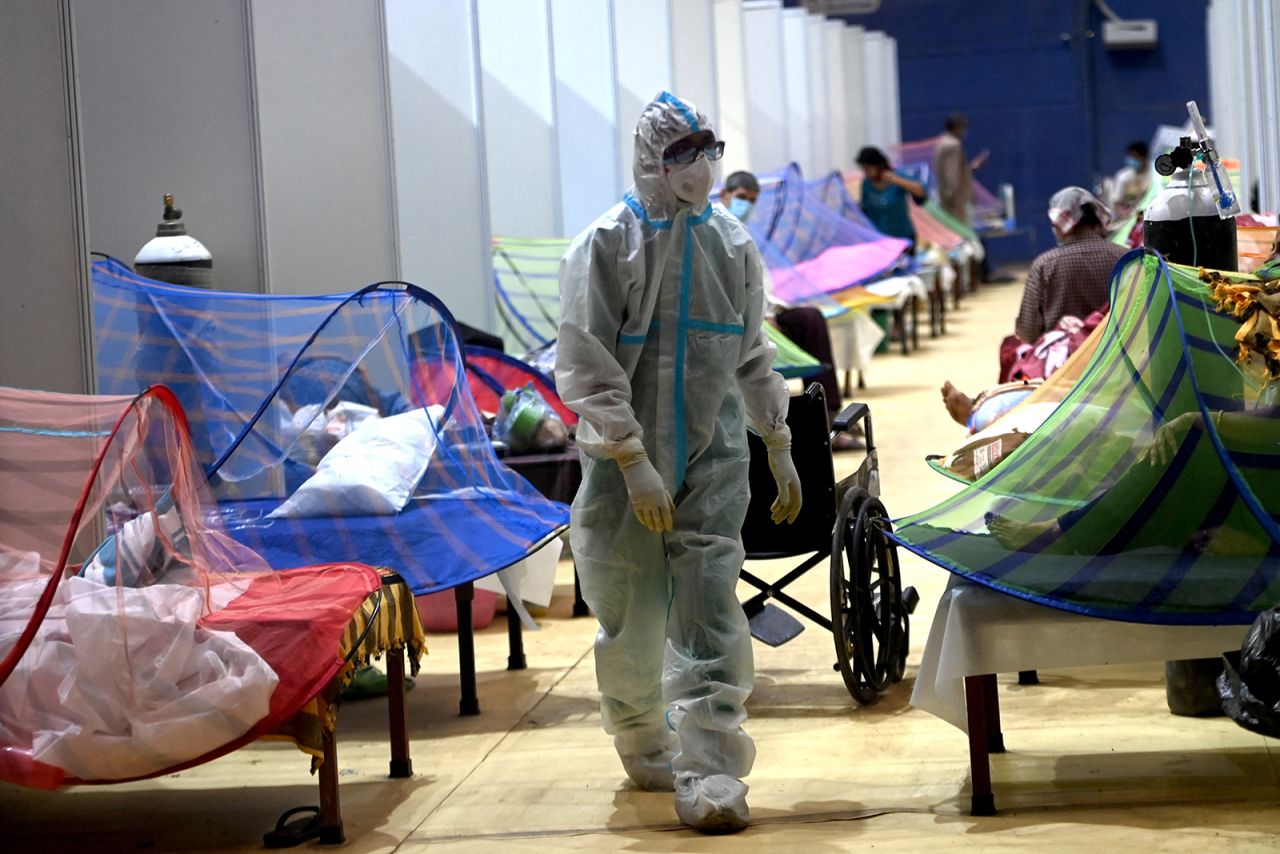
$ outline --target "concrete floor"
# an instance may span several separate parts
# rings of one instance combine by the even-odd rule
[[[386,779],[385,703],[369,700],[345,704],[339,718],[341,791],[349,851],[457,852],[590,850],[669,851],[905,851],[975,849],[1274,851],[1280,838],[1280,743],[1252,735],[1225,719],[1195,720],[1173,717],[1165,709],[1160,664],[1043,672],[1041,686],[1021,688],[1003,676],[1000,688],[1008,754],[992,758],[1000,816],[967,817],[967,746],[963,733],[907,705],[912,679],[945,572],[905,554],[903,575],[924,597],[913,623],[911,665],[905,681],[872,707],[855,707],[835,671],[831,637],[814,626],[779,650],[755,644],[757,676],[748,725],[760,751],[750,782],[754,826],[738,836],[707,839],[676,824],[669,795],[643,793],[628,784],[599,722],[591,648],[594,620],[570,618],[571,567],[561,564],[557,597],[537,633],[526,635],[529,670],[507,673],[505,624],[500,620],[477,637],[482,715],[457,717],[457,654],[451,636],[436,636],[409,700],[416,776],[407,780]],[[0,785],[0,851],[253,850],[282,811],[317,799],[305,758],[290,746],[261,742],[203,767],[143,783],[39,793]],[[859,397],[873,405],[886,504],[895,517],[926,508],[950,493],[955,485],[926,468],[923,457],[953,449],[963,432],[945,417],[937,390],[944,377],[973,392],[996,379],[996,344],[1011,326],[1021,288],[1014,284],[986,287],[949,319],[949,333],[911,356],[879,355]],[[820,567],[793,588],[803,600],[826,612],[828,575]],[[838,475],[852,470],[861,458],[857,453],[838,455]]]

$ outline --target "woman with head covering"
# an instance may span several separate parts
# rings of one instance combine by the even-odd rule
[[[1064,316],[1085,317],[1108,303],[1111,277],[1115,266],[1128,249],[1110,242],[1106,230],[1112,219],[1111,211],[1094,195],[1081,187],[1071,186],[1059,191],[1050,199],[1048,216],[1059,245],[1039,255],[1033,262],[1028,273],[1022,301],[1015,325],[1016,336],[1026,343],[1034,342],[1044,333],[1055,328]]]

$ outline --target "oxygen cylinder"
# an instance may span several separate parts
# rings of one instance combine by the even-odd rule
[[[1170,182],[1144,212],[1143,237],[1145,247],[1158,251],[1171,263],[1228,271],[1237,271],[1237,242],[1236,221],[1234,217],[1220,218],[1211,183],[1205,171],[1183,168],[1173,173]]]
[[[212,257],[208,249],[198,240],[188,235],[182,217],[182,211],[174,207],[174,197],[170,194],[165,194],[162,220],[156,227],[156,236],[143,246],[134,259],[134,267],[137,273],[148,278],[170,283],[212,289],[213,285]]]

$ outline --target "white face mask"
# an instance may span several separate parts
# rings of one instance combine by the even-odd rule
[[[673,192],[680,200],[693,204],[700,204],[708,200],[713,181],[712,163],[703,156],[699,156],[693,163],[669,167],[665,178]]]

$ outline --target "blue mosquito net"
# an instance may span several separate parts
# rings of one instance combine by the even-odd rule
[[[380,283],[349,294],[318,296],[251,295],[188,288],[147,280],[113,259],[93,263],[95,338],[99,392],[125,395],[156,384],[170,386],[185,409],[199,461],[209,474],[222,524],[231,535],[260,553],[276,569],[347,560],[395,569],[418,595],[449,588],[513,565],[562,531],[569,519],[566,506],[549,501],[497,459],[467,383],[461,338],[446,306],[425,290],[405,283]],[[418,430],[412,462],[380,452],[397,442],[393,427]],[[401,484],[408,499],[401,508],[369,508],[369,493],[383,493],[388,482]],[[273,515],[284,501],[309,482],[305,515]],[[321,460],[342,440],[345,468]],[[379,440],[345,441],[370,427]]]

